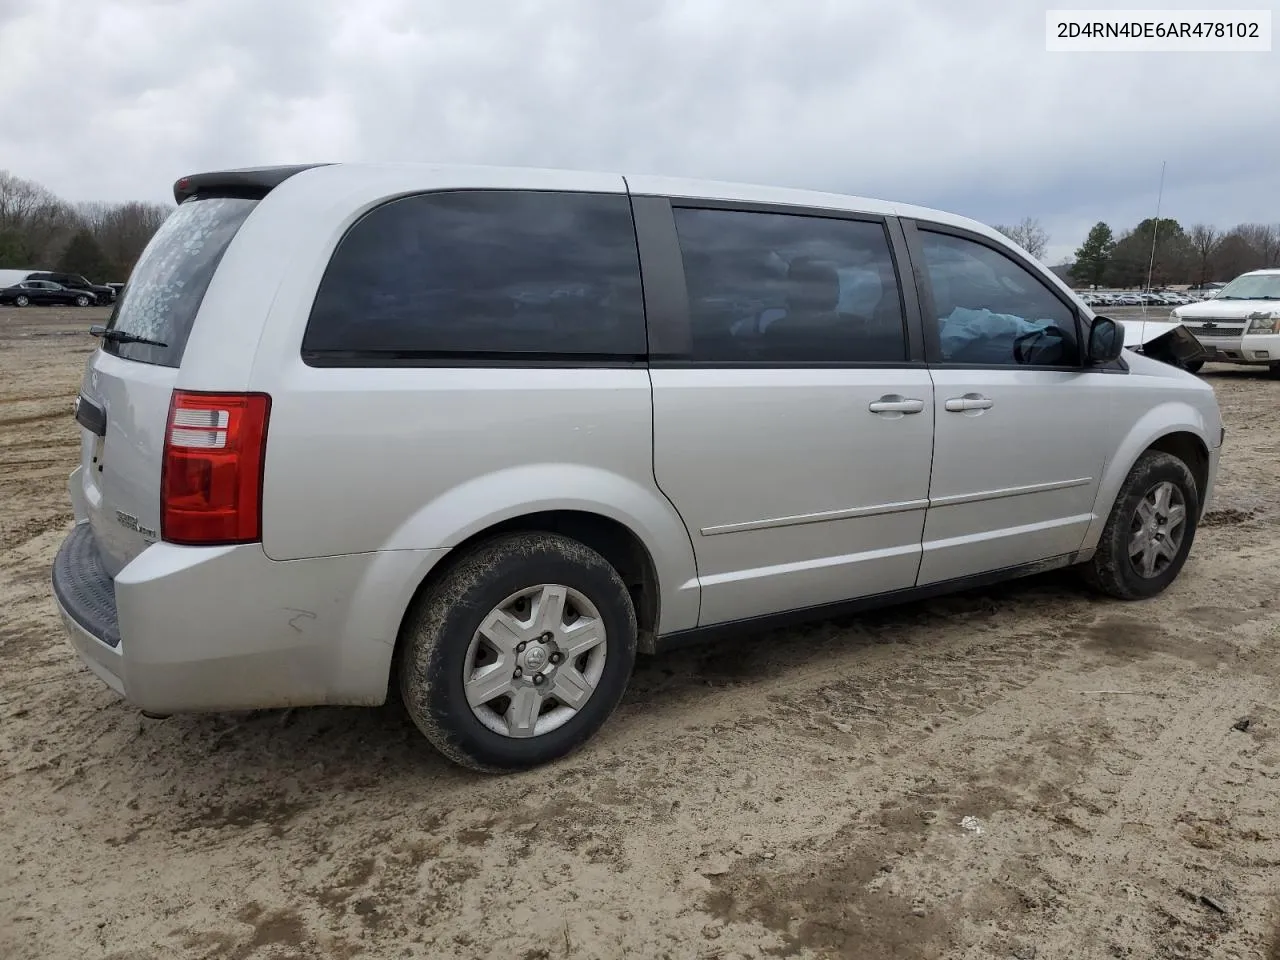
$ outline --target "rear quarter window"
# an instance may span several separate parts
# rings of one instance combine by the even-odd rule
[[[380,205],[360,219],[341,240],[320,283],[302,345],[304,360],[313,365],[559,359],[642,360],[647,348],[638,257],[629,201],[624,195],[518,191],[456,191],[409,196]]]
[[[145,344],[105,341],[102,349],[127,359],[173,367],[179,366],[200,305],[226,249],[258,201],[239,197],[198,197],[185,201],[165,220],[143,252],[106,326],[162,343],[163,347]]]

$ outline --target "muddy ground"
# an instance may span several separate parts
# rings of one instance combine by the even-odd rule
[[[147,721],[92,677],[66,647],[48,595],[48,564],[71,519],[65,486],[78,447],[70,407],[91,339],[79,333],[100,311],[0,310],[0,956],[8,960],[334,957],[687,958],[787,956],[885,958],[1277,958],[1280,914],[1280,609],[1275,602],[1280,573],[1280,384],[1255,371],[1206,367],[1224,408],[1229,432],[1217,499],[1183,576],[1163,598],[1134,605],[1095,599],[1066,573],[641,662],[624,705],[597,739],[567,762],[521,776],[485,779],[446,764],[417,734],[400,709],[319,709]]]

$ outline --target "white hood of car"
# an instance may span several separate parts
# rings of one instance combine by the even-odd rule
[[[1167,333],[1171,330],[1183,324],[1177,320],[1149,320],[1133,318],[1120,319],[1114,318],[1123,327],[1125,347],[1130,348],[1148,343]]]

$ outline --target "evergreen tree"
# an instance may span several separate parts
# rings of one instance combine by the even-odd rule
[[[1111,228],[1104,222],[1098,222],[1091,229],[1083,244],[1075,251],[1075,265],[1073,269],[1073,275],[1078,282],[1094,286],[1102,286],[1115,246],[1115,239]]]
[[[101,282],[113,273],[110,264],[98,243],[88,230],[79,230],[71,239],[59,262],[58,269],[64,272],[79,274],[93,282]]]

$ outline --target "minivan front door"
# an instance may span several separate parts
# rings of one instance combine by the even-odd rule
[[[641,204],[636,205],[648,296],[661,281],[680,288],[664,305],[679,315],[688,338],[679,351],[657,351],[652,359],[655,477],[686,522],[697,556],[703,626],[909,588],[915,583],[927,500],[934,417],[933,387],[925,365],[911,362],[904,303],[885,221],[741,209],[678,207],[664,215],[680,247],[662,278],[649,272],[645,233],[661,234]]]
[[[936,424],[930,490],[919,582],[920,586],[1067,556],[1078,549],[1093,518],[1094,503],[1108,448],[1112,390],[1107,390],[1109,374],[1084,367],[1076,311],[1026,264],[1019,262],[988,239],[922,223],[907,231],[914,259],[923,261],[921,299],[935,391]]]

